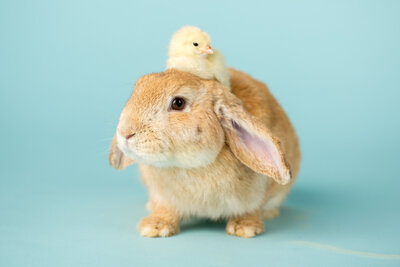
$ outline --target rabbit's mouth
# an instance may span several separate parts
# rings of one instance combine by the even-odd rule
[[[158,167],[170,167],[174,165],[171,160],[170,153],[161,148],[156,149],[152,146],[146,146],[142,144],[137,144],[134,142],[127,142],[126,138],[123,137],[117,134],[118,147],[128,158],[132,159],[135,163],[142,164],[150,165]]]
[[[132,159],[135,163],[149,165],[162,168],[169,167],[194,168],[202,167],[211,163],[214,161],[222,147],[205,147],[188,151],[177,152],[179,151],[172,152],[158,145],[156,150],[154,146],[147,146],[131,142],[127,142],[125,138],[117,134],[118,147],[128,158]]]

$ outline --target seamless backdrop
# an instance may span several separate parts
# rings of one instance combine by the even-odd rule
[[[0,5],[0,266],[315,266],[400,266],[400,152],[399,98],[400,80],[400,1],[137,1],[19,1],[4,0]],[[228,64],[266,82],[289,115],[299,134],[303,158],[300,176],[283,208],[281,217],[266,223],[266,234],[249,240],[226,236],[222,222],[195,221],[182,226],[182,234],[166,239],[145,239],[138,235],[134,225],[145,215],[146,192],[139,179],[136,165],[120,173],[107,165],[108,147],[114,132],[120,112],[136,81],[143,74],[162,71],[165,65],[167,47],[171,34],[183,25],[196,25],[210,33],[213,45],[224,53]]]

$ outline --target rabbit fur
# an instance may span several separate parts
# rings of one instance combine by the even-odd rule
[[[268,219],[279,214],[279,207],[287,195],[294,182],[299,170],[300,160],[300,150],[297,135],[285,112],[269,91],[265,84],[240,71],[229,69],[231,80],[231,90],[214,80],[205,80],[189,73],[171,69],[164,72],[145,75],[138,80],[131,96],[122,111],[114,138],[111,145],[109,160],[112,167],[122,170],[133,162],[138,163],[142,181],[148,190],[151,214],[139,222],[138,229],[140,234],[147,237],[168,236],[178,233],[180,220],[190,217],[228,220],[226,230],[228,234],[244,237],[252,237],[264,231],[263,218]],[[183,97],[187,104],[182,111],[170,110],[170,103],[175,96]]]

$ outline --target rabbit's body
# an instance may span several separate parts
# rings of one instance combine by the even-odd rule
[[[183,218],[191,216],[215,219],[224,218],[228,220],[227,233],[244,237],[250,237],[263,232],[262,214],[264,209],[268,218],[277,214],[279,205],[283,202],[298,173],[300,160],[300,152],[297,136],[289,120],[280,106],[264,84],[239,71],[230,69],[232,93],[215,82],[202,80],[190,74],[173,70],[158,74],[152,74],[140,81],[122,113],[116,136],[118,147],[124,153],[116,153],[117,149],[112,149],[110,156],[111,165],[121,169],[122,159],[127,156],[138,162],[143,181],[149,192],[151,215],[141,221],[138,227],[141,234],[145,236],[169,236],[179,231],[179,221]],[[183,112],[168,111],[164,115],[163,106],[175,95],[184,95],[187,99],[188,105]],[[176,131],[162,130],[176,127]],[[159,88],[168,88],[162,92]]]
[[[265,198],[268,180],[263,175],[256,173],[241,163],[232,153],[229,148],[225,145],[214,162],[209,165],[203,167],[191,169],[175,168],[159,168],[147,165],[140,166],[143,181],[149,190],[150,200],[159,203],[166,203],[167,205],[174,206],[181,217],[187,217],[192,216],[215,219],[223,218],[224,219],[259,209],[265,202]]]

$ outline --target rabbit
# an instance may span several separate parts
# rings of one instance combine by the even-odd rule
[[[180,222],[188,217],[206,218],[214,220],[227,220],[226,232],[231,235],[247,238],[255,236],[264,232],[263,219],[269,219],[279,215],[279,207],[286,197],[298,174],[300,162],[300,148],[296,133],[285,112],[271,94],[266,85],[245,73],[229,68],[231,89],[214,80],[206,80],[187,72],[171,69],[164,72],[145,75],[138,80],[133,92],[122,111],[110,151],[109,160],[111,166],[122,170],[134,162],[138,163],[142,181],[148,190],[150,215],[142,219],[137,226],[140,235],[147,237],[165,237],[177,234],[180,230]]]

